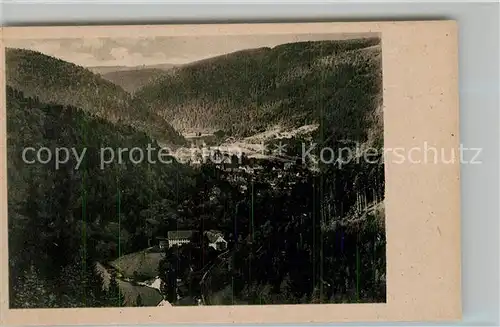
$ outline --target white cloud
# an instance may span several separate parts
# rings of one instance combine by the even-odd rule
[[[43,53],[47,53],[53,55],[55,55],[60,51],[61,47],[59,43],[60,42],[42,42],[44,43],[40,43],[36,44],[34,48],[38,51]]]
[[[124,59],[130,56],[128,49],[127,49],[123,47],[117,47],[119,48],[114,48],[110,50],[110,53],[116,60],[121,61],[126,60]]]
[[[83,40],[82,47],[86,48],[97,49],[101,48],[103,47],[105,43],[103,39],[101,38],[84,38]]]
[[[130,52],[127,48],[123,47],[118,47],[110,49],[110,53],[114,58],[116,60],[104,61],[100,64],[105,65],[110,65],[133,66],[137,66],[145,64],[157,64],[170,63],[167,59],[166,55],[161,52],[155,52],[146,56],[144,54],[137,52]]]

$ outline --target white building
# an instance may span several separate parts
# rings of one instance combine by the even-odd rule
[[[189,230],[180,230],[176,231],[169,231],[167,236],[168,246],[171,247],[175,245],[179,246],[183,244],[189,243],[192,241],[194,234],[195,236],[195,231]]]
[[[209,231],[205,231],[204,234],[206,241],[207,239],[208,246],[218,251],[223,251],[227,249],[227,242],[224,238],[222,233],[218,231],[211,230]]]

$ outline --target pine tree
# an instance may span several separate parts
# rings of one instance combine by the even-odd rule
[[[117,307],[121,307],[125,306],[125,300],[123,295],[119,287],[119,285],[117,281],[117,275],[115,271],[112,271],[109,285],[107,293],[108,293],[108,302],[107,300],[109,306]]]
[[[136,299],[136,303],[135,303],[137,307],[139,307],[143,306],[143,303],[142,298],[140,294],[138,294]]]
[[[42,279],[36,268],[32,265],[29,269],[24,272],[24,276],[18,278],[18,280],[15,284],[14,289],[14,300],[13,307],[18,308],[47,308],[56,307],[55,303],[56,303],[55,295],[49,292],[47,283]]]
[[[102,277],[97,271],[95,263],[87,265],[88,287],[90,293],[92,297],[92,302],[89,304],[93,307],[102,307],[106,305],[106,293],[104,289],[104,282]]]

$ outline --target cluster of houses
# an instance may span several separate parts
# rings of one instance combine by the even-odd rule
[[[177,230],[173,231],[169,231],[167,234],[167,237],[157,237],[158,243],[160,249],[164,249],[169,248],[173,246],[179,246],[199,240],[199,232],[192,230]],[[210,247],[218,251],[223,251],[227,249],[227,242],[224,238],[223,234],[219,231],[213,230],[203,231],[203,236],[202,241]]]

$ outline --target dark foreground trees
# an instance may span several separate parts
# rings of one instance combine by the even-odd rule
[[[153,217],[161,220],[161,227],[168,230],[176,225],[175,216],[177,200],[186,197],[185,187],[189,189],[191,170],[175,163],[168,165],[154,165],[125,163],[121,165],[115,163],[101,170],[99,149],[103,147],[146,148],[150,144],[154,147],[160,147],[144,134],[124,125],[113,124],[72,107],[41,103],[38,99],[27,97],[20,91],[7,87],[8,173],[9,255],[10,307],[83,307],[120,305],[121,301],[102,293],[102,278],[95,270],[96,261],[105,263],[123,254],[140,250],[147,246],[146,219]],[[37,162],[27,163],[23,157],[24,148],[33,148],[37,150],[43,147],[48,148],[53,155],[57,148],[75,149],[80,155],[86,148],[86,152],[79,168],[74,156],[56,168],[54,154],[50,161],[44,164]]]

